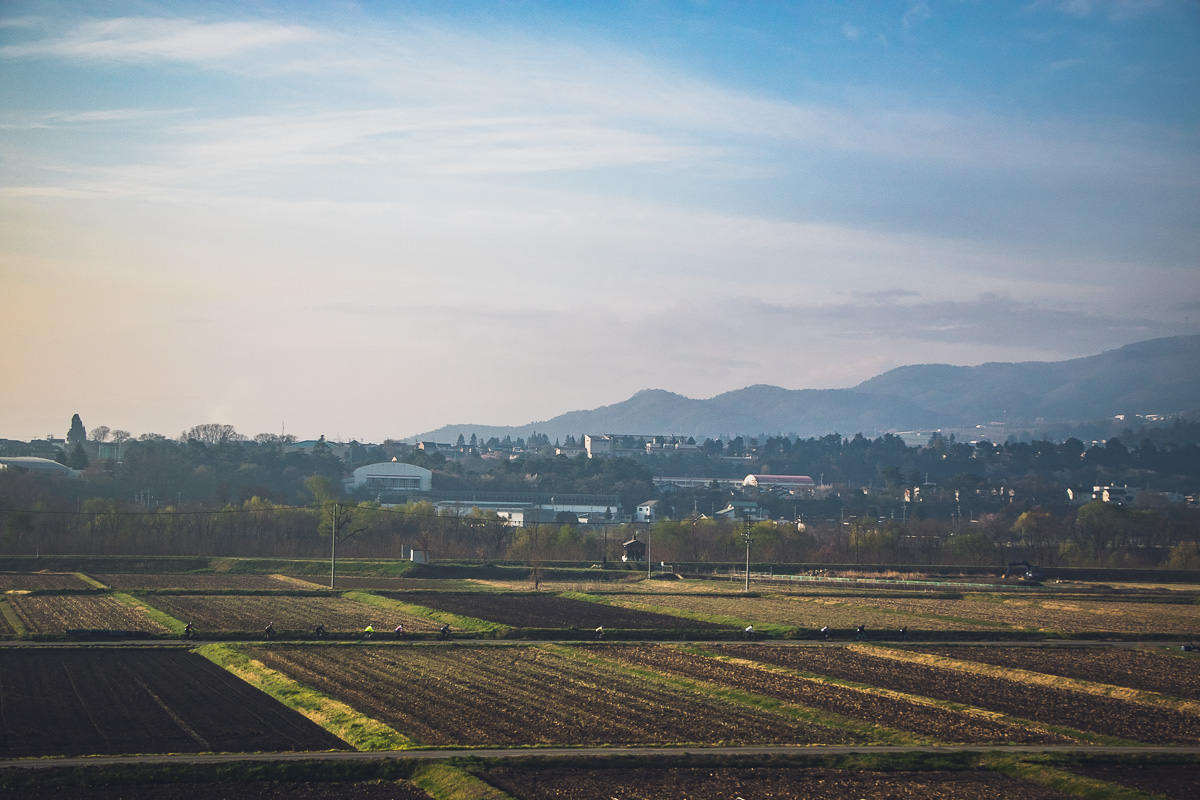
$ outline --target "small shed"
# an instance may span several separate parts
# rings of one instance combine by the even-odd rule
[[[640,562],[645,560],[646,554],[646,544],[634,538],[622,544],[623,551],[622,560],[627,562],[629,561]]]

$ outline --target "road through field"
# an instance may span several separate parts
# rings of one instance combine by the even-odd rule
[[[652,758],[701,755],[728,756],[891,754],[916,753],[1087,754],[1125,755],[1136,754],[1169,754],[1200,755],[1200,746],[1157,747],[1082,745],[991,745],[944,747],[926,746],[861,746],[857,745],[767,746],[746,746],[682,747],[561,747],[517,748],[450,748],[392,751],[332,751],[244,754],[191,754],[73,757],[0,760],[0,768],[50,769],[68,767],[93,767],[117,765],[204,765],[257,762],[304,761],[365,761],[391,759],[430,761],[459,758],[500,759],[627,756]]]

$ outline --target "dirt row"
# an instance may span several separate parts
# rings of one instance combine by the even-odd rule
[[[596,628],[669,630],[678,629],[707,630],[731,630],[733,626],[686,619],[679,617],[547,594],[532,595],[489,593],[423,593],[419,595],[398,596],[404,601],[514,627],[592,629]]]

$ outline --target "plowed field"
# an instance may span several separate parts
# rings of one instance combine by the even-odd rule
[[[1110,601],[1067,601],[1048,599],[1009,598],[998,602],[968,597],[957,600],[924,598],[900,599],[887,598],[855,600],[865,606],[916,614],[933,614],[1000,623],[1014,627],[1070,633],[1081,632],[1112,632],[1116,633],[1149,632],[1190,636],[1200,629],[1200,606],[1163,603],[1141,603]]]
[[[369,782],[292,782],[192,783],[172,781],[169,787],[169,800],[430,800],[430,796],[418,787],[405,781]],[[152,798],[164,795],[164,784],[114,784],[116,785],[70,787],[71,800],[130,800],[134,798]],[[65,790],[61,787],[23,787],[11,796],[26,800],[62,800]],[[0,789],[0,797],[9,797],[4,791]]]
[[[1200,700],[1200,659],[1180,657],[1152,650],[1103,647],[1079,648],[1045,647],[1012,647],[957,646],[943,647],[905,648],[916,651],[930,653],[945,657],[1020,669],[1160,693],[1182,698]]]
[[[616,629],[647,629],[664,630],[681,629],[704,630],[729,629],[733,627],[677,617],[547,594],[528,595],[490,593],[448,593],[438,594],[405,595],[401,598],[408,602],[515,627],[593,629],[599,626]]]
[[[667,686],[613,669],[607,669],[540,647],[455,647],[403,646],[395,647],[252,647],[245,650],[254,658],[348,704],[426,745],[577,745],[673,743],[847,743],[862,741],[859,737]]]
[[[318,623],[323,623],[329,633],[358,633],[371,624],[378,632],[390,631],[400,622],[410,631],[434,631],[438,626],[431,622],[415,616],[384,610],[343,598],[296,596],[260,596],[153,595],[144,597],[145,602],[184,622],[190,622],[201,631],[236,631],[259,632],[271,621],[281,635],[288,631],[312,631]]]
[[[1154,793],[1173,800],[1194,800],[1200,796],[1200,768],[1195,765],[1154,764],[1140,765],[1115,765],[1089,764],[1065,767],[1067,771],[1090,778],[1142,791]]]
[[[388,590],[399,591],[418,590],[439,591],[470,590],[475,582],[467,580],[446,580],[390,577],[345,576],[339,575],[336,580],[337,590]],[[310,585],[314,589],[329,588],[329,576],[297,575],[290,576],[293,580],[302,581]]]
[[[127,649],[13,648],[0,648],[0,753],[3,757],[178,752],[240,752],[344,749],[345,743],[201,657],[187,651],[150,648]]]
[[[69,629],[112,629],[161,633],[169,633],[168,629],[151,619],[143,609],[131,606],[111,596],[105,595],[9,595],[9,603],[28,630],[33,633],[60,634]]]
[[[0,573],[0,591],[47,589],[82,589],[91,588],[88,583],[73,573]]]
[[[119,589],[172,589],[195,590],[241,590],[245,591],[268,590],[294,590],[300,587],[289,581],[263,575],[203,575],[181,574],[94,574],[93,577],[109,586]]]
[[[13,627],[9,622],[4,613],[6,609],[4,600],[0,598],[0,635],[14,635],[16,632]]]
[[[623,663],[719,684],[909,732],[934,741],[964,743],[1065,743],[1071,740],[1053,733],[954,711],[946,708],[893,698],[803,677],[784,674],[686,652],[670,646],[590,646],[587,651]]]
[[[852,772],[828,770],[774,768],[645,768],[588,770],[545,768],[537,770],[493,769],[480,774],[488,782],[520,800],[690,800],[732,800],[737,797],[758,800],[842,800],[860,798],[885,798],[889,800],[978,800],[982,798],[1003,798],[1015,800],[1064,800],[1070,796],[1033,784],[986,772]]]
[[[1177,711],[1060,689],[1025,684],[1015,680],[963,673],[950,669],[900,661],[856,651],[842,646],[715,645],[715,651],[785,667],[987,709],[1025,719],[1147,743],[1200,743],[1200,717]]]
[[[706,615],[728,617],[757,625],[765,623],[815,629],[827,626],[837,629],[852,629],[865,624],[869,631],[894,631],[907,624],[914,630],[996,630],[996,626],[982,623],[941,619],[931,616],[877,610],[856,601],[852,603],[842,600],[819,600],[777,596],[751,598],[674,595],[612,595],[619,601],[679,610]]]

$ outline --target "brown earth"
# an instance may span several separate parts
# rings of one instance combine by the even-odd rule
[[[1057,734],[912,701],[884,696],[816,680],[764,670],[711,657],[685,652],[673,647],[652,645],[596,646],[586,648],[588,652],[624,663],[668,672],[739,689],[905,731],[936,741],[962,743],[1065,743],[1071,740]]]
[[[70,797],[76,800],[140,800],[167,795],[173,800],[255,800],[259,798],[277,798],[284,800],[430,800],[429,795],[415,785],[403,781],[391,782],[272,782],[254,781],[241,783],[213,783],[127,784],[99,786],[72,786],[69,791]],[[24,800],[60,800],[65,796],[63,787],[23,787],[19,789],[0,790],[0,798],[20,798]]]
[[[0,573],[0,591],[47,589],[81,589],[92,588],[88,583],[73,573]]]
[[[864,737],[798,721],[658,683],[535,646],[438,647],[424,646],[334,647],[246,647],[246,654],[379,720],[425,745],[574,745],[686,743],[727,744],[855,744]]]
[[[129,605],[114,597],[107,595],[9,595],[8,602],[26,627],[31,633],[60,634],[70,629],[101,629],[139,631],[151,633],[170,633],[167,628],[149,617],[145,609]]]
[[[399,622],[409,631],[432,631],[440,627],[431,621],[409,614],[382,609],[339,597],[286,596],[278,595],[215,596],[195,595],[153,595],[141,598],[144,602],[180,620],[194,624],[202,637],[205,631],[230,632],[238,631],[261,632],[270,621],[281,637],[292,632],[310,633],[318,623],[323,623],[329,633],[359,633],[371,624],[379,633],[391,632]]]
[[[825,626],[836,629],[851,629],[864,624],[870,631],[895,631],[906,624],[913,632],[925,630],[996,630],[1004,628],[980,622],[941,619],[936,616],[875,609],[857,599],[835,598],[805,598],[777,595],[758,597],[724,597],[677,595],[631,595],[611,595],[621,602],[655,606],[700,614],[733,618],[747,624],[772,624],[817,630]]]
[[[961,599],[901,598],[855,599],[855,603],[880,609],[920,614],[932,614],[993,622],[1020,628],[1069,633],[1088,632],[1111,632],[1116,633],[1149,632],[1173,634],[1188,636],[1200,629],[1200,606],[1168,603],[1143,603],[1112,600],[1068,600],[1049,598],[1029,598],[981,599],[972,596]]]
[[[853,772],[829,770],[774,768],[678,768],[658,769],[648,767],[628,769],[541,769],[535,771],[512,768],[487,770],[479,776],[519,800],[732,800],[740,797],[755,800],[841,800],[863,798],[878,800],[976,800],[980,798],[1001,797],[1016,800],[1048,800],[1071,797],[1041,786],[988,772]]]
[[[182,574],[96,574],[91,577],[117,589],[171,589],[194,590],[239,590],[248,591],[271,590],[285,591],[298,589],[296,585],[287,581],[264,575],[204,575]]]
[[[1142,791],[1154,793],[1173,800],[1194,800],[1200,796],[1200,766],[1172,764],[1116,765],[1087,764],[1062,768],[1074,774]]]
[[[7,758],[56,755],[103,755],[186,752],[239,752],[347,749],[344,742],[198,655],[181,650],[154,648],[0,648],[0,756]]]
[[[1160,693],[1180,698],[1200,700],[1200,659],[1179,657],[1156,649],[1139,649],[1104,647],[1011,647],[956,646],[952,647],[913,647],[904,649],[1004,667],[1011,667],[1071,678]]]
[[[406,595],[400,598],[408,602],[514,627],[594,629],[599,626],[612,629],[697,630],[730,630],[732,626],[694,620],[547,594],[530,595],[487,593],[440,593],[436,594]]]
[[[1200,717],[1182,712],[1066,690],[1025,684],[1017,680],[963,673],[951,669],[901,661],[854,651],[839,645],[812,647],[758,645],[715,645],[710,648],[717,652],[813,673],[996,711],[1016,717],[1134,741],[1159,744],[1200,742]]]

